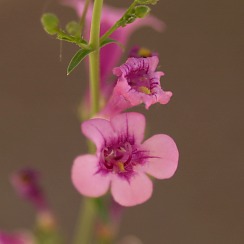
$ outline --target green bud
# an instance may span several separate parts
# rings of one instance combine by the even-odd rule
[[[135,15],[131,15],[128,19],[127,17],[126,24],[128,24],[134,22],[136,20],[136,16]]]
[[[80,36],[80,31],[81,27],[80,27],[79,23],[76,22],[76,21],[72,21],[70,22],[66,25],[66,29],[69,34],[73,36]]]
[[[52,35],[56,34],[58,29],[59,21],[59,20],[56,15],[50,13],[46,13],[42,15],[41,22],[45,31],[49,34]]]
[[[141,4],[150,4],[154,5],[160,0],[136,0],[136,3]]]
[[[131,13],[124,16],[121,22],[121,26],[124,27],[128,24],[129,24],[135,21],[137,17],[135,14],[131,12]],[[134,12],[134,10],[132,11]]]
[[[135,14],[138,18],[142,18],[146,16],[150,11],[150,8],[144,5],[140,5],[140,6],[135,7]]]

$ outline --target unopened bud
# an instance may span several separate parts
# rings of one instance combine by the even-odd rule
[[[134,13],[129,15],[128,15],[124,17],[122,22],[121,25],[123,27],[127,26],[126,25],[131,23],[135,21],[137,17]]]
[[[80,27],[79,23],[76,22],[76,21],[72,21],[70,22],[66,25],[66,29],[69,34],[73,36],[80,36]]]
[[[150,11],[150,8],[149,7],[144,5],[140,5],[140,6],[135,7],[135,14],[138,18],[142,18],[146,16]]]
[[[126,21],[126,25],[127,24],[134,22],[136,20],[136,16],[135,15],[131,15]]]
[[[52,35],[56,34],[58,29],[59,20],[56,15],[50,13],[46,13],[42,15],[41,22],[45,31],[49,34]]]

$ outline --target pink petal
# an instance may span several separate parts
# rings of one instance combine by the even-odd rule
[[[150,198],[152,194],[153,186],[151,180],[143,173],[138,173],[130,179],[130,182],[124,179],[119,178],[117,175],[114,175],[114,178],[112,179],[111,188],[112,195],[115,201],[124,206],[132,206],[140,204],[146,201]]]
[[[98,150],[103,146],[106,140],[112,137],[113,137],[114,133],[113,128],[112,129],[110,122],[107,120],[98,118],[96,119],[91,119],[86,121],[82,123],[82,131],[86,137],[93,141],[97,147]]]
[[[119,135],[126,135],[133,136],[135,140],[136,144],[140,144],[144,137],[145,125],[145,117],[141,114],[133,112],[129,112],[131,113],[125,113],[114,116],[111,120],[111,124],[114,129],[117,133]]]
[[[158,179],[166,179],[172,177],[176,170],[177,169],[179,154],[177,147],[173,139],[167,135],[161,134],[152,137],[145,141],[142,146],[145,150],[149,151],[149,155],[156,158],[150,158],[148,164],[146,165],[144,171]]]
[[[101,173],[97,173],[98,159],[98,158],[92,155],[86,155],[80,156],[75,159],[72,169],[72,181],[77,190],[82,194],[89,197],[98,197],[104,195],[108,190],[110,182],[111,179],[110,179],[109,175],[102,175]]]

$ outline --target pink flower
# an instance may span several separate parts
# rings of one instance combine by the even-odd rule
[[[166,179],[171,177],[176,170],[178,162],[178,149],[173,139],[166,135],[160,134],[151,137],[142,144],[145,127],[145,118],[142,114],[136,113],[125,113],[114,116],[110,121],[98,118],[85,121],[82,125],[82,130],[85,135],[94,142],[97,148],[96,155],[87,154],[77,157],[74,162],[72,169],[72,181],[77,190],[82,194],[89,197],[99,197],[105,194],[111,186],[111,192],[115,201],[124,206],[131,206],[143,203],[151,197],[153,188],[152,183],[147,174],[159,179]]]
[[[164,23],[153,16],[150,15],[145,18],[138,19],[134,22],[130,24],[125,27],[121,27],[116,30],[110,37],[126,46],[126,44],[131,34],[137,29],[144,26],[148,26],[153,28],[158,31],[162,31],[165,27]],[[100,57],[101,63],[101,68],[100,66],[101,74],[101,82],[102,84],[106,82],[111,74],[111,71],[118,62],[121,57],[122,53],[122,49],[116,44],[109,44],[101,49]],[[100,32],[101,36],[110,28],[116,23],[116,21],[120,19],[125,11],[125,9],[119,8],[115,8],[104,4],[101,19],[101,30]],[[82,15],[85,3],[85,1],[81,0],[61,0],[65,4],[74,8],[77,12],[78,16]],[[87,39],[89,38],[93,7],[91,3],[86,16],[86,23],[84,35]]]
[[[162,72],[155,72],[158,64],[159,60],[157,56],[151,56],[153,57],[141,58],[131,58],[127,59],[126,63],[120,66],[121,67],[114,68],[113,72],[118,78],[117,84],[115,86],[111,97],[103,111],[102,110],[101,115],[108,116],[112,116],[124,110],[137,105],[144,103],[147,109],[153,104],[158,102],[162,104],[167,104],[172,96],[172,92],[168,91],[163,91],[160,84],[160,77],[165,74]]]
[[[36,208],[37,212],[37,222],[38,226],[44,229],[50,229],[48,230],[55,228],[56,222],[55,218],[48,204],[45,196],[40,185],[39,178],[39,173],[32,169],[26,168],[18,171],[14,173],[11,177],[11,182],[17,193],[23,198],[28,201]]]
[[[0,231],[0,244],[33,244],[35,243],[30,233],[25,232],[21,232],[9,233]]]
[[[39,174],[36,170],[25,168],[27,169],[22,169],[16,172],[11,176],[11,180],[12,184],[19,195],[33,204],[36,209],[41,211],[49,209],[48,208],[47,203],[39,183]]]

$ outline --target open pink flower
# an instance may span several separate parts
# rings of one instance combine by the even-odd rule
[[[113,72],[118,78],[117,83],[114,88],[113,92],[110,99],[101,114],[105,116],[112,116],[131,107],[144,103],[147,109],[153,104],[158,102],[162,104],[167,104],[172,96],[172,92],[168,91],[163,91],[160,84],[160,77],[164,75],[164,73],[155,71],[157,67],[159,60],[157,56],[151,56],[153,57],[141,58],[131,58],[127,59],[126,63],[120,66],[121,67],[114,68]]]
[[[99,197],[106,193],[111,185],[111,194],[115,201],[124,206],[131,206],[143,203],[151,197],[153,188],[152,183],[147,174],[159,179],[166,179],[171,177],[176,170],[178,162],[178,151],[173,139],[166,135],[160,134],[151,137],[142,144],[145,127],[145,118],[142,114],[136,113],[125,113],[114,116],[110,121],[98,118],[85,121],[82,125],[82,130],[85,135],[94,142],[97,148],[96,156],[88,154],[77,157],[74,162],[72,169],[72,180],[74,185],[81,194],[90,197]]]
[[[110,37],[123,44],[125,46],[131,34],[137,29],[144,26],[148,26],[153,28],[158,31],[162,31],[165,27],[164,23],[158,19],[150,15],[144,18],[138,19],[125,27],[121,27],[116,30]],[[122,54],[122,49],[116,44],[112,43],[102,48],[100,53],[101,67],[100,66],[101,74],[101,83],[104,84],[108,79],[111,74],[111,70],[116,66]],[[101,21],[101,28],[100,32],[101,36],[110,28],[121,18],[125,11],[125,9],[121,8],[115,8],[104,4],[102,12]],[[85,5],[85,1],[81,0],[61,0],[64,4],[73,7],[77,12],[78,16],[81,16]],[[90,4],[86,17],[86,24],[84,32],[84,36],[88,39],[90,34],[90,28],[92,17],[93,4]]]

